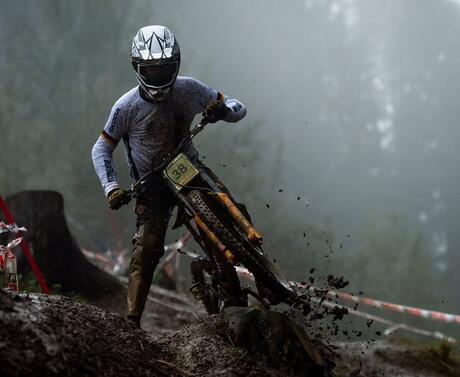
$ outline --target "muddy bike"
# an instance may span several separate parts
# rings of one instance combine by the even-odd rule
[[[262,248],[262,237],[254,228],[247,216],[244,215],[245,210],[238,205],[210,171],[198,162],[191,160],[183,151],[184,147],[209,124],[205,118],[185,136],[176,149],[161,165],[144,176],[125,192],[125,204],[132,198],[147,194],[150,181],[159,177],[174,195],[178,203],[178,212],[175,227],[185,225],[203,250],[206,256],[195,258],[191,263],[192,286],[190,290],[202,302],[209,313],[217,313],[227,306],[247,306],[249,294],[267,306],[283,302],[292,304],[297,296],[289,281],[284,277],[265,255]],[[242,289],[235,267],[242,265],[246,267],[255,277],[257,292],[247,287]]]

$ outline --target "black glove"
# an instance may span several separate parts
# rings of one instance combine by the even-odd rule
[[[122,206],[125,204],[129,203],[130,199],[126,194],[126,192],[118,188],[113,190],[108,193],[108,199],[109,205],[112,210],[117,210]]]
[[[214,123],[220,120],[224,119],[231,110],[226,106],[224,102],[217,100],[212,100],[207,106],[202,113],[203,117],[207,119],[209,123]]]

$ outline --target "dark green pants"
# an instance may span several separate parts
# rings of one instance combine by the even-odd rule
[[[173,194],[165,188],[157,192],[148,195],[148,199],[138,200],[136,204],[135,211],[138,217],[137,224],[137,231],[134,236],[132,242],[133,246],[129,272],[128,294],[127,301],[127,312],[128,316],[141,317],[152,281],[155,269],[164,253],[164,248],[165,236],[171,214],[176,202]],[[220,189],[230,195],[227,189],[212,172],[212,171],[200,163],[205,170],[216,182]],[[251,221],[248,213],[244,205],[235,202],[242,211],[248,218]]]
[[[137,201],[135,210],[138,217],[137,224],[137,231],[134,236],[132,242],[133,246],[129,272],[127,307],[128,316],[141,316],[145,305],[152,281],[155,269],[164,253],[164,248],[165,236],[172,210],[175,203],[171,194],[167,193],[153,194],[147,202]]]

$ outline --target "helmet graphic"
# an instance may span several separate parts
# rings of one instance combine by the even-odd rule
[[[137,79],[141,87],[147,96],[155,100],[162,100],[167,94],[176,79],[179,70],[180,62],[180,52],[179,45],[173,33],[166,27],[159,25],[152,25],[141,28],[137,33],[133,40],[131,52],[131,59]]]

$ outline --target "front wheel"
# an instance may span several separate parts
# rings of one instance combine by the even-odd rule
[[[264,254],[261,248],[253,246],[242,231],[234,224],[233,220],[228,218],[228,214],[209,197],[197,190],[190,191],[189,197],[192,203],[201,203],[194,208],[207,224],[220,240],[255,277],[259,292],[263,296],[267,297],[271,304],[277,304],[281,302],[291,303],[296,299],[296,294],[288,281],[268,259]],[[206,207],[205,211],[201,210]]]
[[[248,238],[246,234],[238,227],[234,225],[233,230],[234,236],[240,244],[244,245],[242,249],[243,251],[239,257],[241,261],[255,277],[256,285],[261,296],[268,298],[270,304],[275,305],[284,302],[288,304],[294,303],[297,299],[297,295],[291,284],[271,261],[267,257],[260,246],[254,246]]]
[[[242,292],[239,279],[234,267],[218,249],[202,234],[208,251],[207,253],[214,263],[215,268],[213,279],[213,284],[224,303],[224,307],[229,306],[247,306],[247,295]],[[232,236],[208,205],[204,198],[203,194],[198,190],[193,190],[187,195],[191,205],[201,219],[216,235],[223,242],[223,235]],[[230,245],[228,245],[229,249],[233,251]],[[209,313],[208,305],[205,305]],[[215,305],[212,306],[215,311]]]

